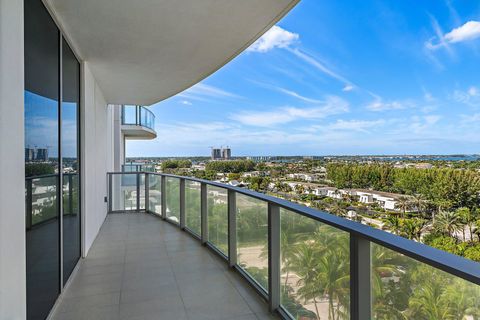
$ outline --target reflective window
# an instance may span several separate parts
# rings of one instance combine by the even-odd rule
[[[59,89],[59,31],[40,0],[24,0],[25,18],[25,150],[26,192],[26,227],[27,319],[43,319],[47,316],[59,293],[60,287],[60,277],[58,192],[59,170],[58,165],[59,147],[58,143]]]
[[[57,299],[61,286],[61,263],[63,267],[63,280],[67,281],[81,255],[80,226],[79,129],[80,77],[80,65],[67,43],[63,39],[60,47],[60,32],[40,0],[26,0],[24,4],[25,22],[25,164],[26,179],[25,184],[26,206],[27,314],[27,319],[45,319]],[[63,261],[60,261],[60,227],[63,219]],[[60,71],[62,75],[63,98],[60,106]],[[60,53],[62,57],[62,65],[60,66]],[[58,164],[61,156],[62,167]],[[59,211],[63,208],[61,217]]]
[[[61,135],[62,145],[61,152],[62,156],[63,176],[63,263],[64,283],[67,281],[77,262],[80,257],[80,194],[79,161],[78,153],[79,143],[78,125],[79,115],[79,93],[80,67],[79,63],[71,50],[65,40],[62,40],[62,75],[63,87],[61,117]]]

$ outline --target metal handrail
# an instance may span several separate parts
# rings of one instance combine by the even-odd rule
[[[148,174],[188,180],[234,191],[247,196],[270,203],[273,203],[283,208],[329,225],[336,228],[364,238],[369,241],[373,242],[393,250],[417,260],[474,283],[480,286],[480,264],[476,262],[432,247],[415,241],[411,240],[353,221],[342,218],[328,213],[279,198],[254,191],[213,181],[192,177],[161,173],[141,172],[110,172],[107,174]]]
[[[361,302],[368,304],[369,298],[365,291],[370,289],[370,277],[364,269],[370,269],[370,255],[369,251],[370,243],[375,243],[399,253],[480,286],[480,264],[456,255],[377,229],[318,210],[285,200],[261,193],[217,182],[192,177],[161,173],[143,172],[108,172],[108,176],[129,174],[144,175],[147,182],[149,174],[162,177],[162,189],[165,178],[175,178],[181,181],[193,181],[201,184],[202,189],[208,185],[224,189],[232,193],[239,193],[268,203],[269,209],[269,218],[279,216],[279,207],[320,222],[349,233],[350,237],[351,272],[352,308],[357,313],[351,319],[362,319],[366,307],[360,306]],[[272,225],[279,229],[278,221],[269,221],[269,233],[274,233],[279,230],[272,230]],[[180,213],[180,225],[182,229],[182,213]],[[206,243],[206,240],[202,234],[202,242]],[[277,300],[276,310],[280,307]],[[144,202],[148,203],[147,197]],[[162,191],[162,198],[165,196]],[[162,218],[166,218],[163,213]],[[148,191],[145,196],[148,197]]]

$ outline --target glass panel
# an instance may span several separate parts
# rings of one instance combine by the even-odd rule
[[[145,108],[141,107],[139,107],[141,116],[141,125],[148,127],[149,127],[148,118],[149,113],[148,112]]]
[[[480,287],[474,284],[439,270],[379,245],[372,243],[372,311],[374,319],[478,319],[480,315]]]
[[[296,319],[349,319],[350,299],[349,277],[350,269],[350,261],[349,234],[345,232],[287,210],[281,208],[280,212],[281,224],[281,305]]]
[[[113,211],[137,210],[137,181],[136,174],[129,174],[126,173],[122,174],[113,174],[112,177],[112,199],[111,197]]]
[[[176,223],[180,223],[180,179],[176,178],[168,177],[166,179],[166,215],[168,219]]]
[[[145,182],[145,176],[144,174],[140,174],[138,175],[139,179],[139,188],[140,196],[139,201],[140,199],[140,204],[139,208],[140,210],[144,210],[145,208],[145,200],[146,202],[145,193],[145,187],[146,189]],[[136,196],[136,191],[135,194]]]
[[[186,222],[186,226],[191,230],[198,235],[201,235],[201,184],[197,182],[185,180],[185,206]]]
[[[27,319],[45,319],[59,294],[60,284],[60,262],[58,198],[58,143],[59,77],[59,31],[41,1],[35,0],[24,0],[25,85],[24,99],[25,103],[25,170],[27,177],[38,177],[32,180],[27,179],[26,220],[26,255]]]
[[[132,105],[127,105],[123,106],[123,124],[131,124],[136,125],[137,123],[137,107]]]
[[[207,188],[207,202],[208,218],[207,217],[208,224],[208,241],[226,255],[228,254],[228,201],[227,190],[222,188],[212,186],[208,185]]]
[[[154,175],[150,174],[149,177],[149,211],[150,211],[156,214],[161,215],[161,176],[157,175]]]
[[[258,283],[268,291],[268,203],[243,195],[237,193],[236,198],[237,213],[236,217],[237,237],[237,263]]]
[[[57,183],[58,175],[51,175],[49,176],[45,176],[38,178],[29,178],[26,180],[27,186],[27,190],[31,187],[31,194],[27,196],[27,209],[30,205],[32,209],[28,211],[30,216],[26,219],[31,221],[31,228],[42,223],[51,221],[58,218],[57,193]]]
[[[61,135],[62,139],[63,189],[63,258],[64,284],[65,284],[80,257],[80,219],[79,204],[80,200],[79,187],[78,145],[79,97],[79,89],[80,65],[65,40],[62,40],[62,70],[63,92],[62,111],[61,115],[62,119],[62,128]]]

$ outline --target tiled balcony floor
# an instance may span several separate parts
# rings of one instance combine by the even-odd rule
[[[109,214],[86,259],[82,260],[78,271],[73,277],[53,315],[53,319],[84,320],[123,319],[179,319],[231,319],[239,320],[262,319],[277,319],[268,313],[267,305],[254,290],[249,287],[236,272],[228,268],[226,263],[188,234],[151,214]]]

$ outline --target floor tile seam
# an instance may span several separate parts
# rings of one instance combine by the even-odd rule
[[[120,307],[122,299],[125,274],[126,270],[125,269],[126,264],[127,244],[126,238],[125,241],[124,259],[123,264],[121,281],[119,299],[118,308],[117,313],[118,311],[118,319],[120,316]],[[127,236],[128,238],[128,233],[130,230],[130,220],[128,217],[127,222]]]
[[[169,252],[167,246],[166,242],[163,242],[168,259],[170,267],[171,268],[173,272],[173,276],[178,293],[180,297],[182,303],[183,309],[188,320],[190,318],[188,314],[184,299],[183,298],[177,278],[175,271],[174,265],[173,264],[172,257]],[[169,222],[163,221],[160,222],[167,223]],[[180,231],[180,229],[177,230]]]

